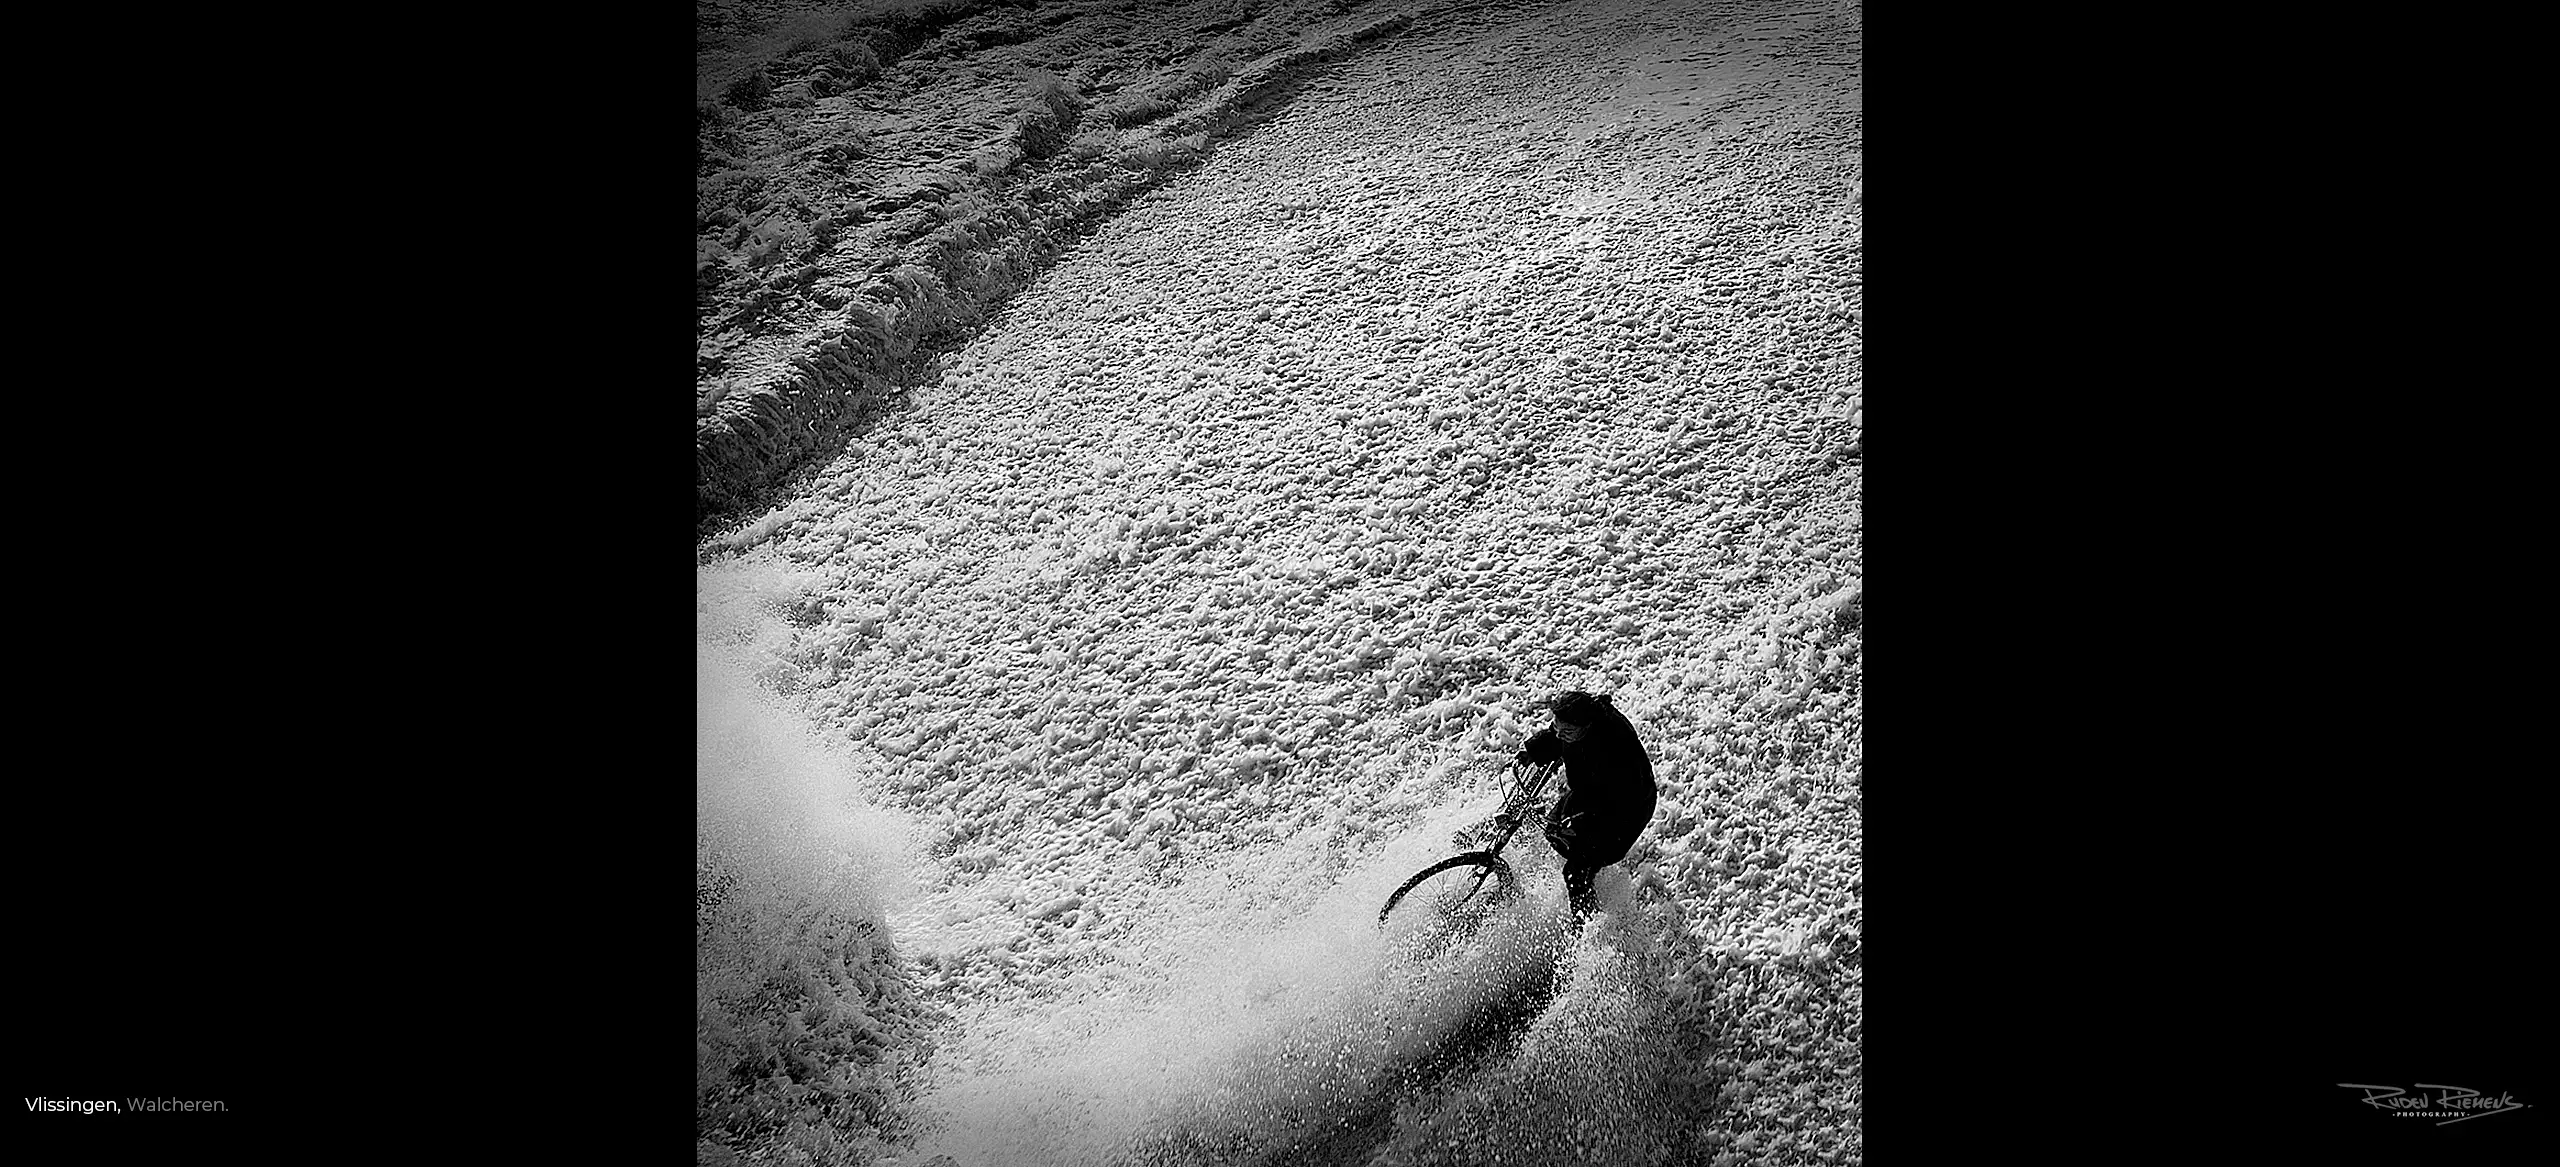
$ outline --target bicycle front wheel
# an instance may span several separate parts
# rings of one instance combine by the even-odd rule
[[[1439,861],[1406,880],[1387,900],[1379,915],[1381,924],[1403,904],[1409,913],[1419,914],[1412,905],[1426,905],[1430,912],[1441,917],[1461,916],[1497,904],[1515,892],[1517,882],[1509,866],[1492,851],[1471,851]]]

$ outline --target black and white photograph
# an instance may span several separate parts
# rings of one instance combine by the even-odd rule
[[[695,0],[696,1163],[954,1167],[1862,1163],[1863,623],[1862,6],[1835,0]]]

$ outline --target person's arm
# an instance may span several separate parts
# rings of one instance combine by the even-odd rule
[[[1562,759],[1563,743],[1551,726],[1539,732],[1528,739],[1516,756],[1518,762],[1525,765],[1536,765],[1552,763]]]
[[[1522,767],[1553,764],[1561,759],[1562,743],[1550,727],[1531,737],[1515,755],[1515,765]],[[1506,829],[1517,825],[1520,820],[1509,812],[1496,817],[1497,825]],[[1540,812],[1539,807],[1525,807],[1523,812],[1533,818]]]
[[[1562,855],[1572,850],[1575,833],[1585,810],[1568,775],[1545,819],[1544,834],[1551,845]]]

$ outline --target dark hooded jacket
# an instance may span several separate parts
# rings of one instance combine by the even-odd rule
[[[1657,800],[1651,765],[1630,722],[1603,696],[1596,698],[1597,713],[1581,741],[1567,744],[1550,727],[1531,737],[1520,752],[1520,759],[1533,764],[1563,760],[1567,788],[1548,818],[1551,833],[1560,826],[1572,833],[1568,843],[1557,848],[1570,866],[1604,866],[1622,860],[1652,816]]]

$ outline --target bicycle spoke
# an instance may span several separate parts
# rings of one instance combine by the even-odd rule
[[[1475,852],[1447,859],[1417,874],[1392,895],[1381,915],[1382,920],[1400,909],[1410,915],[1446,919],[1478,917],[1512,888],[1513,877],[1505,864],[1488,852]]]

